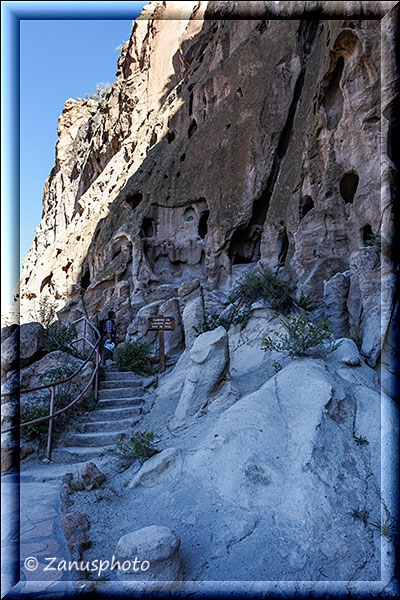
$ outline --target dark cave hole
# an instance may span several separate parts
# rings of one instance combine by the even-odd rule
[[[157,135],[156,131],[153,131],[150,141],[149,146],[150,148],[156,144],[157,140]]]
[[[313,201],[311,197],[309,196],[305,196],[302,201],[301,203],[300,210],[300,217],[301,219],[305,217],[314,207],[315,206]]]
[[[240,87],[239,87],[236,92],[236,96],[239,98],[242,98],[243,97],[243,93]]]
[[[198,234],[202,240],[205,238],[208,232],[208,222],[209,214],[210,214],[209,210],[204,210],[206,211],[202,212],[200,218],[198,228]]]
[[[126,197],[125,199],[129,206],[134,210],[141,202],[143,198],[142,192],[140,191]]]
[[[80,284],[82,289],[85,290],[89,287],[90,283],[90,275],[89,270],[90,269],[86,268],[83,275],[82,276]]]
[[[167,136],[167,140],[170,145],[174,140],[176,136],[175,131],[168,131]]]
[[[152,219],[150,218],[146,217],[143,219],[142,228],[145,236],[148,237],[153,237],[154,235],[154,223]]]
[[[366,224],[363,228],[362,230],[363,240],[364,245],[368,245],[369,242],[373,241],[374,237],[371,226],[370,224]]]
[[[180,158],[180,160],[182,163],[185,159],[186,157],[186,155],[187,154],[183,153]]]
[[[114,260],[121,252],[121,248],[120,246],[116,246],[113,250],[112,253],[111,260]]]
[[[265,190],[259,198],[253,202],[252,215],[247,226],[240,226],[234,233],[231,239],[228,251],[228,257],[232,260],[232,264],[245,264],[258,261],[260,257],[260,248],[261,236],[268,209],[267,193]]]
[[[176,175],[176,178],[179,178],[181,173],[180,172],[179,170]]]
[[[53,273],[51,272],[48,276],[44,278],[41,284],[40,289],[40,293],[41,293],[46,285],[48,285],[50,286],[52,279]]]
[[[353,200],[358,187],[359,181],[359,176],[355,173],[347,173],[341,178],[340,185],[340,193],[346,204],[347,203],[353,203]]]
[[[188,129],[188,136],[189,138],[194,134],[197,129],[197,123],[195,119],[193,119],[190,124],[189,128]]]
[[[193,92],[190,93],[189,102],[189,116],[191,116],[193,111],[193,101],[194,97]]]
[[[284,266],[286,261],[289,245],[289,240],[287,234],[286,229],[279,234],[277,242],[278,260],[278,266]]]

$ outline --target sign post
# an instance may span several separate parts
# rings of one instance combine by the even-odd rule
[[[165,370],[165,351],[164,334],[164,330],[173,330],[175,327],[175,321],[174,317],[158,316],[160,317],[152,317],[148,319],[148,329],[152,331],[159,331],[159,342],[160,364],[160,373],[163,373]]]

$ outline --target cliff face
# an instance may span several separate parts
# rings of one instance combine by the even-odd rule
[[[392,97],[390,74],[381,79],[381,24],[379,19],[397,3],[301,3],[304,15],[293,13],[294,19],[273,19],[277,11],[287,12],[289,3],[241,2],[151,2],[137,21],[118,61],[117,77],[109,95],[102,101],[67,100],[59,122],[55,166],[45,185],[42,220],[23,266],[21,280],[21,322],[33,320],[39,300],[49,295],[57,301],[65,320],[83,311],[91,318],[101,317],[113,306],[124,334],[141,307],[161,297],[154,291],[163,285],[163,298],[175,298],[177,289],[185,279],[197,278],[203,284],[207,301],[214,302],[219,290],[229,290],[235,280],[260,262],[298,281],[299,289],[312,296],[332,322],[338,336],[348,335],[351,327],[362,327],[364,355],[373,367],[378,359],[391,315],[392,277],[387,255],[376,249],[377,233],[387,237],[392,217],[389,192],[390,165],[386,140]],[[309,4],[317,7],[314,20],[306,19]],[[339,18],[328,20],[318,8]]]

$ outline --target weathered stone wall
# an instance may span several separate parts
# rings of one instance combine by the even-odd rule
[[[45,185],[43,218],[24,263],[21,279],[21,321],[33,320],[40,297],[53,296],[63,310],[63,320],[78,310],[93,318],[114,307],[124,334],[142,306],[158,300],[156,289],[161,285],[169,300],[178,297],[177,290],[183,280],[197,278],[208,291],[228,290],[239,274],[260,262],[298,280],[300,289],[311,295],[333,321],[338,335],[348,335],[350,327],[359,326],[364,336],[363,351],[372,366],[377,362],[391,312],[392,275],[386,257],[368,244],[379,233],[385,234],[391,227],[390,206],[381,206],[381,143],[381,132],[388,132],[390,96],[387,92],[381,107],[381,20],[396,2],[329,3],[219,2],[168,3],[150,3],[136,23],[119,59],[116,80],[108,97],[102,102],[68,100],[59,122],[56,164]],[[385,293],[382,328],[380,324],[381,280]],[[392,89],[386,80],[384,90]]]

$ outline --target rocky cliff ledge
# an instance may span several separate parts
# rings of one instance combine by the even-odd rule
[[[234,281],[260,263],[275,269],[299,282],[299,290],[309,294],[333,323],[337,336],[348,335],[351,328],[362,332],[362,353],[372,367],[378,363],[392,313],[393,276],[387,253],[378,251],[391,230],[393,214],[390,199],[391,160],[387,140],[395,74],[381,69],[382,43],[390,54],[391,10],[397,2],[276,3],[272,2],[151,2],[136,22],[118,60],[117,78],[109,94],[100,102],[68,99],[59,121],[55,166],[44,186],[43,215],[32,246],[23,263],[20,285],[21,322],[35,320],[39,301],[48,295],[57,301],[64,321],[81,312],[94,319],[114,307],[123,335],[144,305],[177,297],[177,289],[184,280],[196,278],[203,284],[206,302],[218,306],[218,292],[230,289]]]

